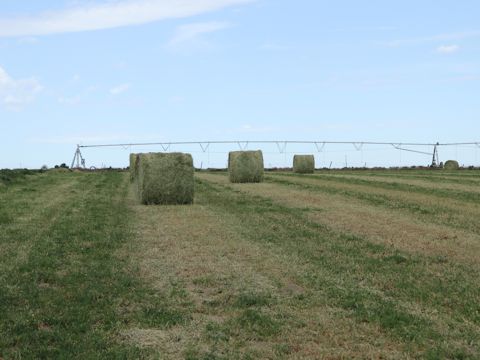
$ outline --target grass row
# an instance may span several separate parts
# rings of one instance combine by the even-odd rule
[[[142,326],[165,328],[188,320],[188,311],[180,307],[174,297],[153,290],[138,280],[135,268],[121,252],[131,238],[130,223],[132,216],[125,200],[129,185],[123,173],[106,172],[98,174],[43,174],[29,179],[28,187],[14,184],[2,198],[2,211],[15,214],[11,221],[0,228],[0,249],[4,250],[0,266],[0,357],[11,359],[79,358],[98,359],[141,358],[148,355],[148,351],[121,342],[118,337],[119,331],[125,327]],[[43,200],[36,202],[35,196]]]
[[[297,210],[276,204],[265,198],[247,195],[231,187],[199,181],[197,190],[209,207],[219,213],[233,215],[243,224],[242,236],[255,243],[272,244],[280,251],[303,258],[311,266],[302,279],[304,285],[322,292],[324,298],[310,299],[326,306],[335,306],[348,310],[357,321],[377,324],[389,335],[400,340],[414,353],[420,349],[423,358],[450,358],[463,357],[468,358],[480,353],[479,342],[480,307],[476,301],[480,296],[478,274],[471,273],[469,269],[437,259],[403,253],[352,235],[335,233],[323,226],[308,220],[305,215]],[[429,317],[430,313],[438,314],[435,318]],[[319,272],[330,276],[319,277]]]
[[[338,176],[355,176],[362,177],[403,179],[420,180],[427,182],[447,184],[453,184],[476,185],[480,184],[480,172],[471,173],[471,176],[458,176],[453,173],[441,173],[439,174],[435,173],[429,174],[407,173],[398,173],[394,171],[376,172],[357,172],[343,171],[345,172],[326,173],[328,174]],[[323,174],[323,172],[316,172],[319,174]]]
[[[468,214],[459,213],[451,208],[431,202],[427,204],[418,202],[414,200],[400,199],[390,195],[370,193],[362,191],[362,189],[348,189],[329,185],[329,183],[323,183],[319,181],[315,184],[298,182],[294,176],[282,176],[270,176],[266,177],[266,181],[290,187],[317,192],[337,195],[362,201],[370,205],[381,207],[396,211],[401,211],[414,215],[419,219],[426,222],[432,222],[441,225],[447,225],[455,229],[471,231],[476,234],[480,234],[480,224],[469,219]],[[330,181],[330,185],[336,185],[335,182]],[[372,183],[372,189],[376,188]]]
[[[179,274],[164,274],[173,280],[167,289],[155,289],[139,277],[139,270],[129,257],[129,251],[135,251],[131,225],[136,215],[129,206],[127,195],[130,186],[126,174],[111,172],[98,173],[48,173],[30,177],[28,181],[12,181],[0,199],[0,321],[0,358],[16,359],[79,358],[105,359],[159,357],[163,354],[122,341],[123,329],[166,329],[191,326],[195,308]],[[242,240],[292,259],[300,259],[302,270],[298,282],[307,292],[288,300],[292,313],[284,314],[274,312],[278,300],[266,291],[242,292],[226,302],[213,302],[205,305],[235,314],[223,323],[208,322],[202,334],[203,343],[182,353],[188,359],[218,359],[230,357],[216,350],[231,348],[249,341],[261,344],[304,325],[293,318],[295,312],[318,307],[340,308],[359,324],[367,323],[378,327],[389,337],[402,344],[405,352],[419,358],[476,358],[480,352],[480,290],[477,272],[443,258],[423,256],[394,250],[351,234],[338,233],[309,219],[308,212],[277,204],[265,197],[248,195],[229,185],[221,185],[197,179],[196,202],[232,225]],[[275,176],[268,176],[268,181],[315,191],[335,191],[347,197],[361,197],[361,191],[343,192],[339,189],[300,184]],[[278,357],[287,356],[291,350],[287,344],[278,343],[275,350]],[[373,204],[387,206],[391,199],[374,198]],[[232,352],[235,358],[254,358],[246,354]],[[208,288],[212,279],[197,279]],[[434,216],[429,207],[424,216]],[[363,194],[368,200],[372,194]],[[211,349],[205,352],[205,344]]]
[[[478,177],[480,174],[480,169],[476,169],[460,170],[449,170],[431,169],[427,170],[415,169],[384,169],[374,170],[370,169],[358,170],[333,170],[321,171],[326,173],[338,175],[345,174],[362,175],[373,176],[377,175],[380,176],[407,176],[436,177],[461,178]]]
[[[388,190],[399,191],[432,196],[478,204],[480,203],[480,193],[470,191],[449,189],[433,188],[426,186],[409,184],[397,182],[386,182],[341,176],[331,176],[323,174],[321,175],[308,175],[304,176],[296,174],[292,174],[284,173],[283,176],[287,176],[314,179],[320,181],[356,185],[361,185]]]

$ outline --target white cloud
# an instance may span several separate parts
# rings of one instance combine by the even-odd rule
[[[441,45],[436,49],[438,53],[445,54],[451,54],[456,52],[461,48],[457,45]]]
[[[195,23],[183,25],[178,27],[173,37],[169,42],[169,46],[177,46],[183,43],[190,42],[196,39],[203,34],[211,33],[227,28],[231,26],[228,22],[205,22],[203,23]]]
[[[38,36],[51,34],[97,30],[114,28],[126,26],[143,24],[161,20],[176,18],[183,18],[217,10],[234,5],[249,3],[256,0],[127,0],[117,1],[100,4],[93,4],[31,15],[18,17],[0,18],[0,37],[11,37]]]
[[[25,105],[33,101],[36,95],[42,90],[42,86],[35,78],[19,79],[14,79],[0,66],[0,105],[12,110],[20,110]]]
[[[125,84],[121,84],[110,89],[110,94],[113,95],[118,95],[123,93],[129,90],[130,86],[130,84],[126,83]]]

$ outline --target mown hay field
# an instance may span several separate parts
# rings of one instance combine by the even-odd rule
[[[323,171],[312,174],[265,173],[263,183],[233,184],[226,172],[198,172],[195,176],[195,200],[192,206],[147,206],[138,204],[128,172],[64,173],[49,172],[21,177],[0,186],[0,359],[64,358],[241,359],[413,359],[480,359],[480,180],[480,171],[364,171]]]

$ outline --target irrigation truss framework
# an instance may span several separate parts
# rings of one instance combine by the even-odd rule
[[[286,153],[288,145],[306,145],[310,146],[319,153],[324,151],[327,145],[351,145],[355,151],[361,151],[365,146],[372,145],[379,146],[377,145],[390,146],[397,151],[408,152],[430,156],[432,159],[431,166],[435,167],[439,165],[439,148],[446,147],[471,146],[480,148],[480,142],[436,143],[395,142],[347,141],[297,141],[283,140],[279,141],[267,140],[252,140],[248,141],[195,141],[173,142],[151,142],[104,144],[77,145],[74,157],[71,164],[71,168],[86,168],[85,160],[80,149],[95,148],[122,148],[126,149],[134,147],[159,146],[164,152],[168,152],[174,146],[199,146],[200,151],[204,153],[210,150],[212,145],[232,145],[243,151],[248,150],[250,145],[276,145],[279,153],[282,154]],[[419,148],[423,148],[430,147],[432,151],[419,150]]]

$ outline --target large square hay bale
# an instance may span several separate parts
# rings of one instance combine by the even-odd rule
[[[458,162],[454,160],[447,160],[444,165],[444,169],[449,170],[458,170],[459,168],[460,167]]]
[[[228,165],[230,182],[235,183],[257,183],[263,181],[264,173],[264,164],[262,151],[236,151],[229,153]]]
[[[129,157],[129,165],[130,179],[132,182],[135,178],[135,171],[137,158],[137,154],[131,153]]]
[[[140,154],[137,158],[137,162],[136,166],[137,172],[137,186],[139,199],[142,204],[161,204],[165,205],[182,204],[189,204],[193,203],[194,195],[194,173],[193,160],[191,154],[177,153],[150,153],[148,154]]]
[[[315,160],[314,155],[294,155],[293,162],[293,171],[296,173],[305,174],[314,173],[315,167]]]

